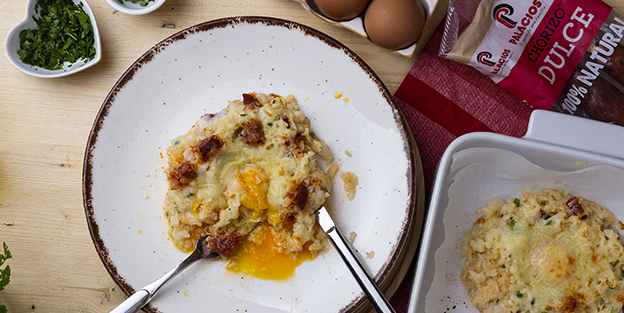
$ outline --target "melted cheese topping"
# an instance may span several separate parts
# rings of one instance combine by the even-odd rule
[[[170,188],[166,195],[164,209],[169,223],[169,235],[176,247],[186,252],[193,251],[197,238],[207,234],[233,236],[251,234],[235,252],[235,256],[230,266],[253,275],[273,279],[282,279],[277,272],[290,273],[304,260],[315,255],[323,249],[323,232],[317,224],[314,213],[329,195],[332,180],[317,164],[317,156],[329,163],[333,156],[323,141],[318,139],[292,96],[285,97],[255,93],[243,94],[243,100],[230,101],[228,107],[218,114],[208,114],[199,119],[188,132],[174,139],[167,151],[169,167],[165,171],[170,183]],[[276,266],[273,270],[263,270]]]
[[[529,262],[530,276],[528,280],[533,281],[535,285],[540,285],[547,286],[551,288],[561,286],[575,273],[577,256],[570,247],[566,247],[563,242],[557,239],[550,240],[546,240],[537,245],[530,253],[527,261]]]
[[[585,199],[572,197],[566,192],[550,189],[532,194],[528,193],[517,199],[511,199],[506,203],[499,199],[493,201],[479,211],[484,213],[464,237],[462,254],[466,259],[461,278],[474,305],[482,312],[617,312],[621,310],[624,299],[624,281],[621,263],[624,259],[624,248],[612,226],[616,221],[612,213],[605,208]]]

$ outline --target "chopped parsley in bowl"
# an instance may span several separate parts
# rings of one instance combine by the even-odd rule
[[[26,18],[13,28],[9,33],[6,40],[5,48],[8,59],[14,66],[23,72],[36,77],[48,78],[65,76],[85,69],[97,63],[101,58],[100,38],[93,13],[86,1],[72,0],[28,0]]]

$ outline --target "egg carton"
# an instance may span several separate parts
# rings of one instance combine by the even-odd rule
[[[377,47],[386,51],[407,57],[418,56],[422,51],[427,42],[435,30],[446,14],[448,6],[448,0],[419,0],[423,7],[426,17],[425,25],[419,39],[411,45],[405,48],[398,50],[389,50],[373,43],[368,37],[364,28],[363,17],[364,13],[350,20],[344,21],[338,21],[327,17],[318,9],[312,0],[293,0],[299,3],[308,11],[323,20],[331,24],[344,27],[358,34]]]

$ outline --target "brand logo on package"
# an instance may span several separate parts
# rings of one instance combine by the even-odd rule
[[[538,26],[546,10],[544,3],[550,1],[549,3],[556,0],[504,0],[502,1],[492,1],[491,6],[489,10],[492,23],[487,32],[487,40],[483,40],[472,57],[471,61],[479,71],[489,76],[497,83],[507,77],[515,65],[531,37],[531,31]]]
[[[494,20],[508,28],[514,28],[516,25],[518,23],[510,18],[514,13],[514,8],[510,4],[502,3],[495,6],[493,10],[493,16]]]
[[[541,15],[542,8],[543,3],[539,0],[534,0],[530,3],[525,3],[524,6],[519,6],[515,9],[511,4],[505,3],[499,3],[492,8],[492,17],[497,24],[502,25],[508,29],[513,30],[513,33],[509,35],[508,43],[515,45],[523,45],[524,37],[526,41],[525,31],[526,33],[528,27],[534,22],[537,16]],[[518,10],[517,16],[514,17],[514,12]]]
[[[484,52],[479,52],[477,56],[477,61],[481,64],[488,66],[494,66],[496,63],[492,61],[492,57],[493,57],[492,53],[491,53],[487,51],[482,51]]]

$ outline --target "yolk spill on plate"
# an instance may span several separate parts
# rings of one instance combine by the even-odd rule
[[[229,262],[227,268],[230,271],[236,273],[244,273],[260,279],[277,280],[283,280],[291,277],[294,273],[296,268],[305,261],[314,259],[308,250],[298,253],[295,257],[279,252],[275,242],[274,233],[265,225],[257,225],[261,229],[256,229],[253,234],[244,238],[240,245],[228,256]],[[251,235],[261,242],[258,244],[251,239]]]

